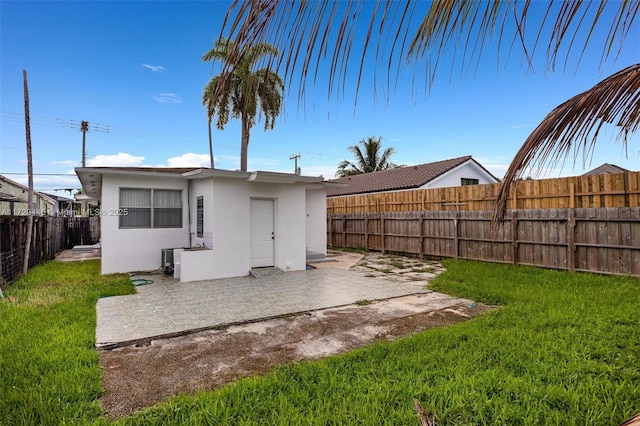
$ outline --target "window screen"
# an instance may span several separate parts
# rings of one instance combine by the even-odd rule
[[[151,189],[142,189],[120,188],[120,208],[122,212],[119,216],[119,222],[120,228],[151,228]]]
[[[182,227],[182,190],[149,189],[127,188],[120,188],[120,208],[123,213],[119,217],[119,222],[120,228],[178,228]]]
[[[180,190],[163,190],[155,189],[153,192],[153,228],[177,228],[182,227],[182,195]]]
[[[469,178],[461,178],[461,184],[462,186],[471,185],[476,185],[479,183],[479,179]]]

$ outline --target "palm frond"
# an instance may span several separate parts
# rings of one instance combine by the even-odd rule
[[[452,66],[466,71],[474,61],[478,64],[486,43],[495,41],[510,52],[519,45],[531,69],[534,57],[544,53],[545,70],[554,70],[559,57],[565,56],[564,67],[568,66],[570,57],[578,65],[588,46],[601,50],[601,63],[618,54],[631,30],[640,10],[640,1],[603,2],[550,0],[542,5],[531,0],[491,0],[483,1],[461,0],[438,0],[428,3],[417,0],[402,2],[392,0],[335,2],[290,2],[275,0],[248,0],[233,3],[227,13],[221,34],[234,34],[236,41],[229,56],[231,69],[240,62],[250,46],[266,43],[272,44],[282,54],[277,61],[268,60],[289,88],[293,80],[299,81],[298,101],[303,102],[307,83],[315,84],[321,69],[329,76],[327,83],[328,95],[344,95],[346,87],[354,87],[356,104],[366,57],[370,57],[377,66],[372,73],[375,92],[380,71],[388,94],[405,61],[414,62],[425,60],[427,65],[424,77],[428,85],[432,84],[439,68],[439,59],[452,48],[458,60]],[[347,79],[354,76],[355,84],[347,86]],[[364,37],[354,36],[361,26]],[[509,52],[505,58],[498,58],[498,64],[509,59]],[[604,40],[593,34],[605,34]]]
[[[542,170],[547,166],[566,159],[572,151],[574,164],[581,153],[585,165],[593,152],[593,148],[603,127],[609,124],[617,127],[617,140],[626,148],[629,134],[636,131],[640,125],[640,64],[634,64],[606,78],[590,89],[571,98],[551,111],[526,140],[517,153],[506,173],[499,189],[494,215],[495,220],[503,219],[507,201],[513,187],[524,171],[532,167]]]

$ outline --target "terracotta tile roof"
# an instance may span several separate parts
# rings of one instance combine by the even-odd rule
[[[403,167],[331,180],[328,182],[346,184],[346,186],[340,187],[331,187],[327,188],[327,197],[346,195],[417,188],[431,181],[446,172],[472,159],[471,155],[430,163]]]

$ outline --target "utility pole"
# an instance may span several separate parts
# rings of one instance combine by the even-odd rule
[[[86,132],[94,132],[109,133],[110,126],[97,123],[90,126],[88,121],[82,120],[83,121],[71,120],[65,120],[58,118],[58,122],[64,127],[79,129],[82,133],[82,154],[81,161],[82,167],[86,167]]]
[[[83,120],[81,123],[82,141],[82,168],[86,167],[86,132],[87,132],[89,128],[89,124],[88,122]]]
[[[24,94],[25,116],[26,145],[27,155],[28,177],[28,185],[27,228],[24,254],[23,261],[22,274],[26,274],[28,270],[29,259],[30,255],[31,243],[33,232],[33,217],[35,213],[33,203],[33,175],[32,152],[30,125],[29,98],[27,76],[27,71],[23,69],[23,82]]]
[[[301,154],[299,153],[296,155],[292,154],[290,157],[290,160],[294,160],[294,172],[296,175],[300,175],[300,170],[298,167],[298,159],[301,158]]]

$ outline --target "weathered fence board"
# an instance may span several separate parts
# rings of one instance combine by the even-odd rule
[[[100,238],[100,224],[99,217],[68,217],[38,216],[34,218],[33,234],[29,260],[29,268],[47,260],[52,260],[61,250],[72,248],[76,245],[88,245],[97,243]],[[27,216],[0,216],[0,262],[1,268],[0,283],[13,281],[20,273],[22,269],[26,239]]]
[[[491,211],[445,211],[354,213],[328,215],[328,245],[412,254],[420,256],[453,257],[519,265],[533,265],[547,268],[640,276],[640,207],[620,207],[616,208],[577,208],[514,210],[507,213],[505,220],[495,224],[491,222]]]
[[[640,207],[640,172],[628,172],[619,174],[608,174],[551,179],[519,181],[507,204],[510,209],[598,208],[621,207]],[[327,214],[373,212],[421,211],[446,210],[444,204],[459,203],[461,210],[492,210],[500,184],[489,184],[418,190],[396,191],[349,196],[331,197],[327,198]]]

